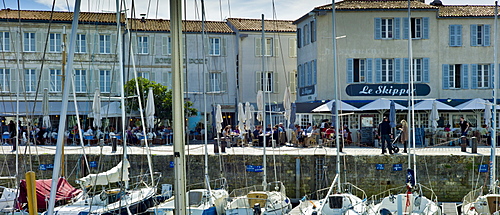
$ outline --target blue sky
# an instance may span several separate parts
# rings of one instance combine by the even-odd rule
[[[315,7],[331,3],[331,0],[274,0],[274,11],[273,9],[273,0],[205,0],[205,13],[208,20],[219,21],[229,17],[261,19],[261,14],[264,14],[266,19],[295,20],[307,13]],[[169,19],[169,0],[125,0],[128,9],[130,9],[133,1],[135,1],[136,7],[136,13],[139,18],[139,14],[147,14],[147,18],[158,18]],[[115,11],[115,0],[81,0],[81,11],[86,11],[109,12]],[[27,10],[51,10],[53,0],[20,0],[20,9]],[[187,0],[186,14],[186,18],[190,20],[201,20],[201,0]],[[440,0],[446,5],[494,5],[494,0]],[[74,0],[56,0],[55,10],[60,11],[73,11]],[[2,2],[2,8],[18,9],[17,1],[13,0],[6,0],[4,6]],[[426,4],[433,0],[425,0]],[[158,1],[159,6],[155,5]]]

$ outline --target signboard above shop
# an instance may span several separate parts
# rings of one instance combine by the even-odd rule
[[[346,87],[346,93],[350,96],[382,96],[386,97],[395,96],[408,96],[410,91],[408,85],[409,84],[351,84]],[[414,88],[413,90],[415,96],[426,96],[430,93],[430,89],[429,85],[425,84],[414,84]]]

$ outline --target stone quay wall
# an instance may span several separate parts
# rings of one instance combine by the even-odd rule
[[[462,197],[474,188],[488,183],[489,172],[479,172],[479,164],[489,164],[489,156],[433,155],[417,156],[417,181],[425,186],[433,189],[440,202],[462,202]],[[336,155],[310,155],[301,156],[285,155],[276,155],[274,160],[272,155],[267,155],[267,182],[278,180],[283,182],[288,196],[293,199],[297,199],[316,190],[330,186],[336,174]],[[379,155],[341,155],[340,159],[341,167],[340,171],[342,182],[347,181],[364,190],[369,197],[391,188],[405,186],[408,164],[408,156],[402,155],[383,156]],[[261,185],[264,173],[247,168],[248,165],[257,166],[262,165],[263,155],[224,155],[218,156],[210,154],[208,163],[209,177],[213,179],[226,177],[229,190],[255,185]],[[54,160],[54,155],[44,154],[40,155],[19,155],[19,167],[20,177],[24,179],[24,173],[30,170],[35,171],[37,179],[48,179],[52,177],[52,169],[39,170],[40,165],[50,166]],[[204,155],[186,155],[186,161],[187,171],[186,184],[194,188],[202,186],[204,175]],[[64,156],[64,176],[76,187],[75,180],[89,173],[84,166],[84,160],[82,155],[69,154]],[[174,184],[174,169],[170,166],[174,159],[172,155],[152,155],[154,173],[159,171],[162,175],[159,184]],[[96,173],[103,172],[117,165],[123,155],[87,155],[88,161],[95,166],[90,168],[90,173]],[[130,176],[148,173],[148,164],[146,155],[128,155],[131,164]],[[0,158],[2,162],[2,176],[15,174],[15,154],[2,154]]]

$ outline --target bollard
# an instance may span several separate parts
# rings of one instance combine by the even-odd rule
[[[472,137],[471,140],[472,144],[471,142],[472,149],[472,153],[477,153],[477,139],[476,137]]]
[[[221,152],[224,153],[226,152],[227,141],[225,140],[223,141],[221,141]]]
[[[466,152],[467,142],[467,137],[465,136],[461,136],[461,150],[462,152]]]
[[[220,153],[219,152],[218,140],[214,142],[214,153],[216,154]]]

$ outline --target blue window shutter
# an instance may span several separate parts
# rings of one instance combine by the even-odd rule
[[[430,35],[429,28],[429,17],[423,17],[423,39],[429,39],[429,33]]]
[[[381,39],[381,18],[375,18],[374,23],[374,38],[377,39]]]
[[[462,64],[462,75],[461,73],[462,79],[461,88],[464,89],[468,89],[469,87],[469,82],[468,73],[469,75],[468,71],[469,65],[467,64]],[[477,71],[477,67],[476,65],[476,69]]]
[[[303,77],[304,78],[302,66],[300,63],[298,66],[298,87],[302,87],[304,86],[303,81],[304,81]]]
[[[373,83],[373,77],[372,79],[373,73],[373,59],[371,58],[367,58],[366,61],[366,82],[369,83]]]
[[[471,43],[470,41],[472,47],[473,46],[477,46],[477,25],[470,25],[470,29],[471,37],[470,35]]]
[[[449,25],[449,46],[456,46],[456,34],[455,25]]]
[[[393,35],[394,33],[394,39],[400,39],[400,22],[401,18],[397,17],[395,19],[394,17],[393,31],[394,29]]]
[[[455,34],[456,42],[456,46],[462,46],[462,25],[455,25]]]
[[[477,66],[479,65],[475,64],[471,64],[471,89],[477,89]]]
[[[408,39],[409,37],[409,28],[408,24],[409,20],[407,17],[404,17],[403,20],[403,39]]]
[[[313,60],[312,62],[313,78],[313,85],[316,85],[317,83],[317,64],[316,60]]]
[[[353,59],[351,58],[347,58],[346,67],[347,65],[347,83],[353,83]]]
[[[448,80],[449,82],[449,65],[447,64],[443,64],[442,67],[442,88],[445,89],[449,89],[449,85]]]
[[[379,58],[376,58],[375,61],[375,82],[377,83],[381,83],[381,60],[383,59]]]
[[[300,48],[301,48],[301,28],[297,28],[297,47]]]
[[[429,58],[423,58],[423,82],[428,83],[430,82],[429,77]]]
[[[395,58],[395,66],[394,64],[395,72],[395,81],[396,83],[400,83],[401,81],[401,58]]]
[[[405,63],[403,63],[404,67],[404,83],[409,83],[409,62],[408,58],[404,58],[403,62]]]
[[[490,46],[490,25],[484,25],[484,39],[483,46]]]

